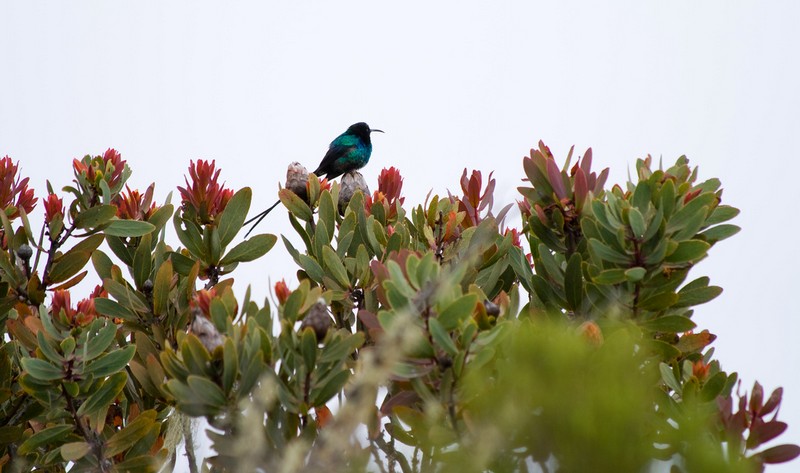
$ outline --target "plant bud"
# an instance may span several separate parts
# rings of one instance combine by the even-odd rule
[[[30,259],[32,255],[33,254],[32,249],[28,244],[23,244],[18,248],[16,253],[19,258],[26,261]]]
[[[496,317],[499,316],[500,312],[500,308],[497,304],[487,299],[484,302],[484,306],[486,310],[487,315]]]
[[[305,200],[307,195],[306,184],[308,181],[308,170],[298,162],[293,162],[288,166],[286,178],[285,188],[291,191]]]
[[[331,318],[328,312],[328,309],[324,299],[320,299],[309,311],[304,318],[301,325],[301,331],[307,327],[311,327],[314,331],[318,342],[322,342],[326,335],[332,324]]]
[[[200,341],[209,352],[209,353],[213,352],[215,348],[221,346],[224,342],[223,336],[218,331],[212,322],[203,316],[198,309],[194,309],[195,316],[190,328],[191,333],[197,336]]]
[[[356,171],[352,171],[344,175],[341,179],[341,183],[339,195],[339,208],[342,209],[346,208],[356,191],[360,190],[365,195],[369,195],[370,193],[368,186],[362,174]]]

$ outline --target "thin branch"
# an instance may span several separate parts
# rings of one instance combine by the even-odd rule
[[[73,399],[66,390],[63,384],[61,384],[61,390],[66,402],[68,411],[72,418],[74,423],[83,437],[90,446],[91,450],[97,461],[100,473],[109,473],[113,470],[113,466],[109,460],[105,458],[104,446],[104,442],[99,439],[97,434],[83,422],[83,420],[78,416]]]
[[[378,446],[387,456],[390,461],[396,461],[400,466],[403,473],[412,473],[412,470],[406,458],[399,452],[386,442],[382,435],[380,435],[375,439],[373,440],[374,444]]]
[[[193,435],[191,425],[191,421],[188,416],[181,415],[181,425],[183,431],[185,450],[190,473],[198,473],[197,465],[197,461],[195,457]]]

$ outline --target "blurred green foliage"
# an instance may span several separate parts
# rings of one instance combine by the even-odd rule
[[[505,226],[510,204],[494,213],[494,178],[463,170],[459,194],[430,195],[422,205],[405,207],[400,173],[394,167],[381,171],[376,192],[368,193],[360,176],[346,176],[339,185],[310,175],[302,193],[282,188],[279,195],[300,245],[281,240],[298,267],[296,284],[276,283],[274,303],[235,298],[231,272],[271,251],[278,237],[266,233],[237,241],[251,204],[251,191],[225,189],[214,162],[191,162],[179,209],[153,203],[154,185],[142,193],[125,186],[131,170],[115,150],[73,161],[74,183],[57,194],[48,183],[43,229],[36,238],[27,216],[37,201],[9,158],[0,161],[2,244],[0,260],[0,471],[171,471],[183,440],[191,471],[546,471],[644,471],[668,467],[672,472],[761,471],[766,464],[788,461],[800,454],[795,445],[765,446],[788,428],[776,418],[783,393],[779,387],[767,398],[757,382],[749,393],[742,393],[736,374],[723,371],[710,346],[716,337],[693,321],[693,308],[718,296],[723,291],[704,276],[689,278],[689,273],[715,244],[740,230],[727,222],[739,212],[723,203],[719,180],[698,181],[698,173],[683,156],[670,167],[654,169],[650,157],[636,161],[636,181],[606,189],[607,170],[593,172],[591,149],[572,165],[572,149],[562,167],[542,143],[523,160],[522,228]],[[205,417],[214,454],[198,460],[188,417]],[[89,297],[73,304],[69,291],[92,270],[100,283]],[[180,245],[168,244],[166,226],[171,218]]]

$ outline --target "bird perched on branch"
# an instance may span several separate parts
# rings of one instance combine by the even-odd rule
[[[314,172],[316,176],[332,179],[365,166],[370,159],[372,148],[370,132],[383,132],[382,130],[372,129],[364,122],[359,122],[350,126],[347,130],[332,141],[327,152]],[[245,222],[245,225],[255,222],[245,236],[245,239],[268,213],[280,203],[279,199],[277,202],[267,209]]]

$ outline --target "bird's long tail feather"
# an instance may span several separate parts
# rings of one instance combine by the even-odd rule
[[[255,228],[267,215],[270,212],[280,203],[280,199],[277,202],[264,211],[258,214],[252,218],[244,222],[245,226],[250,224],[251,222],[255,222],[248,231],[245,236],[246,239],[249,235]]]

